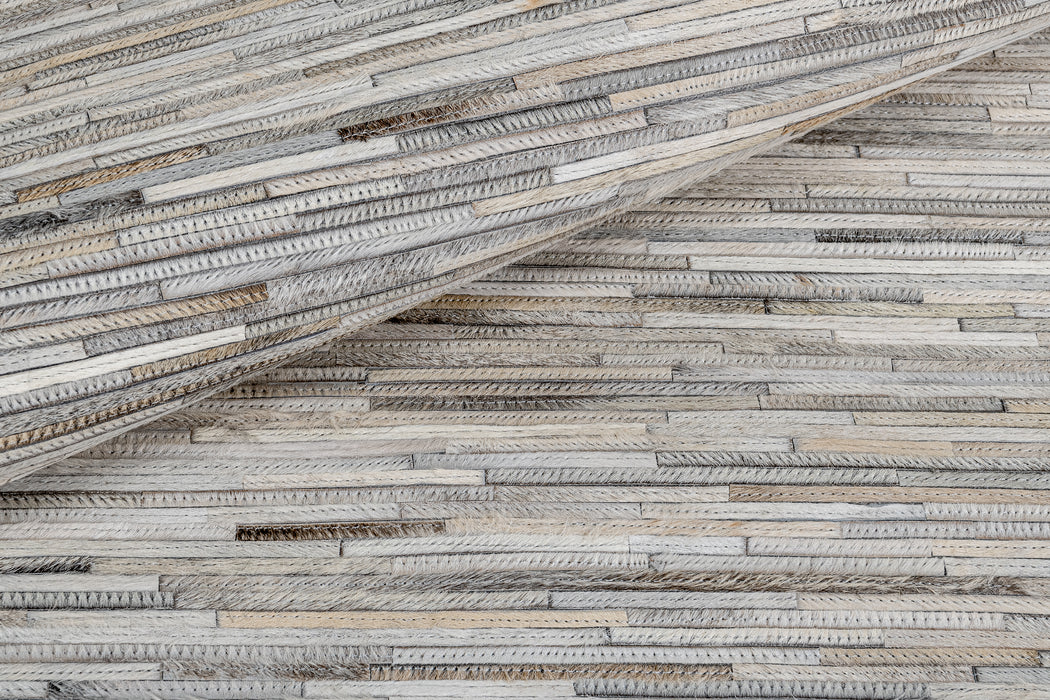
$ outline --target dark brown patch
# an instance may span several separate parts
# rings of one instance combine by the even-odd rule
[[[13,557],[0,559],[0,574],[46,574],[69,573],[90,573],[91,563],[87,557],[77,556],[44,556],[42,557]]]
[[[445,522],[441,520],[414,520],[406,521],[349,522],[337,523],[305,523],[262,525],[238,525],[236,539],[240,541],[273,541],[370,538],[388,538],[422,536],[440,534],[445,531]]]
[[[365,141],[373,137],[430,125],[453,118],[464,111],[464,105],[449,105],[430,108],[361,123],[339,129],[338,134],[345,141]]]

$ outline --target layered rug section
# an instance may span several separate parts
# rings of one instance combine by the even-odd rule
[[[980,58],[644,208],[639,208],[491,276],[7,486],[0,496],[0,696],[23,698],[212,698],[655,697],[871,700],[1049,697],[1050,693],[1050,264],[1050,35],[1042,34]]]
[[[907,84],[1050,25],[1050,4],[1036,0],[890,2],[681,0],[458,1],[198,0],[70,3],[39,0],[0,7],[0,445],[0,481],[9,480],[235,383],[259,371],[440,294],[581,229],[640,205]]]

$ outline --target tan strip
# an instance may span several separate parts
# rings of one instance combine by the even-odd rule
[[[953,456],[953,447],[950,442],[938,441],[870,440],[824,439],[804,439],[795,439],[795,449],[799,452],[873,453],[909,456]]]
[[[81,188],[108,182],[132,175],[138,174],[189,161],[206,152],[206,146],[198,145],[128,163],[100,169],[40,184],[17,192],[18,201],[23,202],[59,194]]]
[[[339,612],[335,613],[317,612],[259,612],[219,611],[218,616],[219,627],[254,628],[285,627],[292,628],[323,628],[394,629],[439,627],[444,628],[570,628],[628,625],[626,610],[570,611],[461,611],[453,610],[429,612]]]
[[[25,327],[6,331],[0,338],[0,349],[25,347],[43,342],[52,342],[182,318],[202,315],[218,311],[250,305],[266,301],[268,297],[265,284],[257,284],[191,298],[177,300],[131,309],[72,319],[48,324]]]

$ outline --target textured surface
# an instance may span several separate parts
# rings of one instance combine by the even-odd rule
[[[913,3],[824,0],[624,0],[402,1],[260,0],[69,3],[43,0],[0,7],[0,405],[0,480],[9,479],[231,384],[239,378],[415,304],[612,214],[623,211],[918,78],[1046,26],[1050,3],[1034,0],[925,0]]]
[[[1013,45],[803,138],[448,296],[8,486],[0,498],[1,696],[57,698],[644,697],[1007,700],[1050,697],[1050,348],[1050,218],[1050,36]]]

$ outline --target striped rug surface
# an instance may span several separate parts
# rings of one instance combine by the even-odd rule
[[[1050,76],[1050,34],[1041,34],[986,55],[757,157],[619,216],[488,277],[10,484],[0,497],[0,698],[733,698],[859,700],[1050,698]]]
[[[75,0],[0,2],[0,483],[234,385],[251,374],[429,299],[609,217],[619,215],[908,84],[1050,25],[1048,0],[564,0]]]

